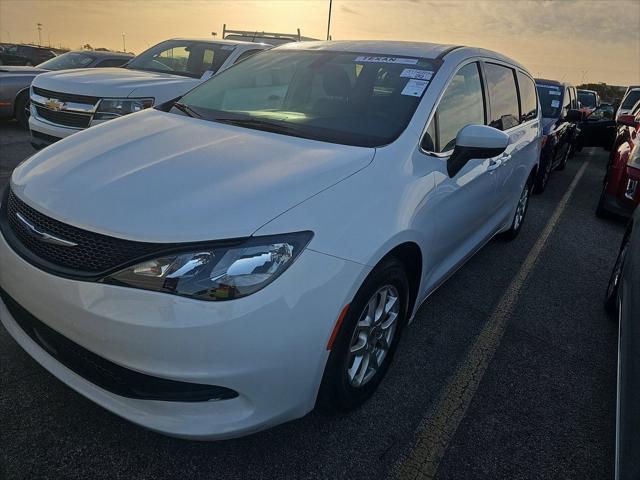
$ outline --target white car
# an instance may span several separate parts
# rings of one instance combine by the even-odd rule
[[[212,40],[172,39],[157,44],[129,61],[123,68],[75,69],[48,73],[38,76],[32,84],[30,95],[31,104],[29,125],[31,132],[31,144],[39,149],[79,131],[115,118],[175,99],[215,74],[256,53],[273,47],[267,44],[233,40]]]
[[[527,69],[505,56],[481,49],[422,43],[356,41],[289,44],[250,58],[189,92],[176,105],[150,109],[80,132],[34,155],[14,171],[0,211],[0,316],[6,329],[28,353],[66,384],[97,403],[132,422],[169,435],[199,439],[221,439],[247,434],[305,415],[319,402],[338,410],[351,410],[371,396],[386,372],[404,328],[430,294],[497,233],[514,238],[522,227],[539,158],[541,124],[535,84]]]

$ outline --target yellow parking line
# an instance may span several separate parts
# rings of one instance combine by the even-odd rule
[[[534,268],[539,258],[587,167],[595,149],[589,149],[588,157],[578,171],[535,244],[480,333],[476,338],[465,358],[449,381],[432,408],[427,411],[416,431],[416,443],[406,458],[400,461],[391,476],[400,480],[424,480],[433,478],[444,455],[479,386],[481,380],[501,341],[509,319],[516,305],[523,287],[529,275]]]

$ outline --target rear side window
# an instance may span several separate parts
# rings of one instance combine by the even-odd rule
[[[423,141],[423,146],[426,150],[440,153],[445,152],[454,148],[457,134],[464,127],[471,124],[486,125],[484,102],[481,79],[477,63],[472,63],[460,68],[443,94],[434,116],[428,128]]]
[[[491,107],[491,117],[489,125],[500,130],[506,130],[518,125],[520,116],[518,98],[515,81],[514,70],[504,66],[491,63],[485,63],[486,77]]]
[[[535,85],[533,80],[529,77],[521,72],[518,72],[518,79],[520,95],[520,100],[521,122],[523,122],[537,118],[537,98]]]

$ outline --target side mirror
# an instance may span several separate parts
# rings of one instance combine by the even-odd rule
[[[455,147],[451,155],[447,161],[447,169],[448,175],[452,178],[465,166],[468,161],[474,158],[479,159],[491,158],[499,155],[503,153],[508,145],[510,140],[509,136],[503,132],[492,127],[481,125],[468,125],[461,129],[457,134]]]
[[[582,120],[583,119],[583,115],[582,111],[574,109],[569,109],[565,117],[566,120],[570,122],[578,122]]]
[[[624,115],[620,115],[617,119],[618,124],[632,127],[636,127],[638,124],[634,115],[626,114],[622,114]]]

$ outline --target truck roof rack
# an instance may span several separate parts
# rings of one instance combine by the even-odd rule
[[[256,38],[265,39],[286,40],[294,42],[318,40],[310,37],[303,37],[299,28],[297,29],[297,33],[286,33],[272,32],[248,30],[236,30],[228,29],[224,23],[222,38],[226,39],[228,35],[238,36],[246,38],[250,41],[254,41]]]

